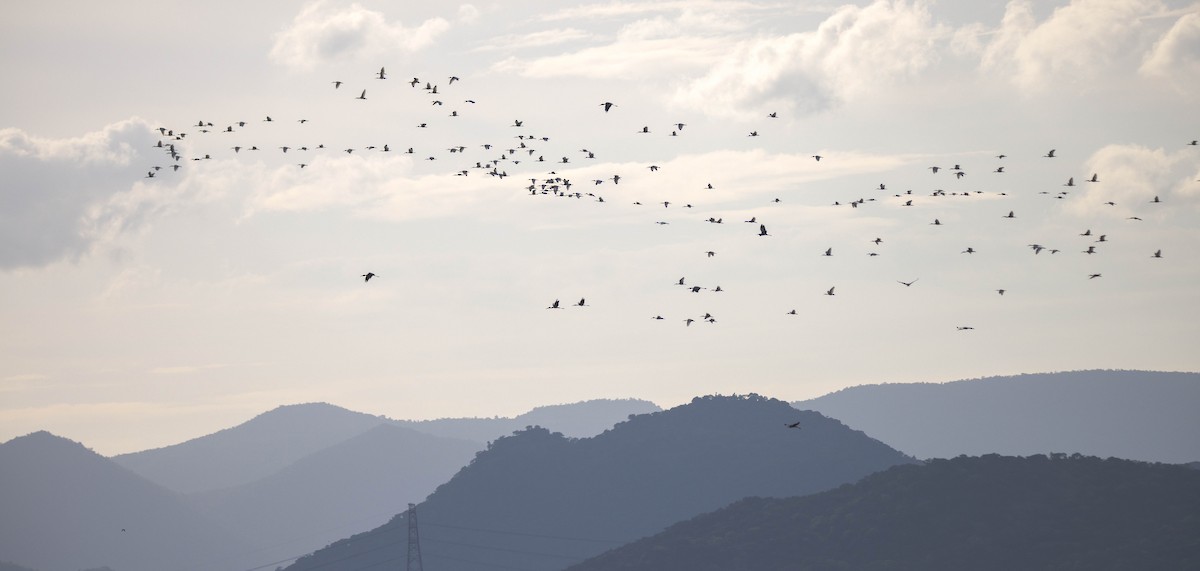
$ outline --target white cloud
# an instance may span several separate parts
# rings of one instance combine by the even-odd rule
[[[382,13],[367,9],[356,3],[343,7],[333,7],[320,0],[306,5],[295,18],[290,26],[276,35],[270,56],[273,61],[295,69],[307,69],[320,62],[348,57],[369,56],[396,50],[409,53],[418,51],[432,44],[437,37],[449,29],[450,23],[442,18],[431,18],[414,27],[406,27],[399,22],[388,22]],[[469,17],[469,8],[459,16]]]
[[[561,29],[544,30],[521,35],[509,35],[491,38],[487,43],[475,49],[478,51],[513,50],[541,47],[588,39],[592,37],[590,33],[580,29],[568,27]]]
[[[141,119],[129,119],[79,137],[58,139],[40,138],[14,128],[0,130],[0,172],[6,173],[0,184],[0,268],[38,266],[65,259],[74,259],[87,252],[94,243],[140,225],[153,204],[158,203],[163,190],[155,178],[147,184],[146,173],[157,160],[146,155],[156,141],[156,133]]]
[[[464,4],[459,6],[458,13],[458,20],[463,23],[473,23],[478,20],[480,13],[478,8],[471,4]]]
[[[591,17],[598,17],[602,14],[622,15],[662,12],[678,12],[671,17],[658,15],[630,22],[621,27],[609,43],[567,53],[527,60],[511,57],[494,64],[493,69],[503,72],[515,72],[527,77],[542,78],[573,76],[606,79],[660,78],[665,74],[677,74],[689,70],[694,72],[714,63],[725,53],[732,41],[730,35],[745,28],[734,5],[712,4],[712,11],[698,10],[691,6],[669,3],[654,6],[606,5]],[[571,39],[583,39],[582,32],[569,27],[565,32],[571,32]],[[525,40],[541,40],[545,46],[551,38],[540,34]],[[569,12],[577,17],[593,12],[588,10],[581,12]]]
[[[1098,150],[1085,162],[1086,176],[1075,179],[1082,180],[1096,173],[1099,183],[1081,182],[1083,187],[1067,205],[1068,211],[1081,215],[1106,215],[1123,218],[1135,215],[1143,218],[1162,215],[1166,210],[1151,202],[1157,195],[1167,209],[1178,209],[1181,202],[1192,203],[1197,196],[1193,174],[1200,165],[1200,156],[1189,148],[1173,152],[1133,145],[1108,145]]]
[[[1180,17],[1168,32],[1154,45],[1145,58],[1139,71],[1144,74],[1154,76],[1175,77],[1181,79],[1191,78],[1193,81],[1200,76],[1200,7],[1197,11]]]
[[[633,79],[659,76],[663,73],[685,69],[697,70],[715,61],[726,49],[726,43],[716,38],[690,37],[653,39],[629,39],[616,43],[584,49],[576,52],[526,61],[516,58],[508,58],[495,64],[492,69],[501,72],[515,72],[530,78],[549,78],[567,76],[575,76],[602,79]]]
[[[749,107],[761,109],[766,107],[812,111],[921,71],[935,62],[937,45],[948,33],[944,26],[934,23],[925,3],[879,0],[866,7],[846,6],[836,11],[814,31],[743,41],[703,76],[678,89],[674,98],[677,103],[699,110],[732,114]]]
[[[1161,11],[1161,2],[1141,0],[1073,0],[1070,4],[1055,9],[1051,16],[1039,24],[1034,16],[1032,3],[1028,0],[1013,0],[1007,5],[1004,18],[992,42],[986,47],[981,61],[984,71],[1007,74],[1013,83],[1024,89],[1036,90],[1073,82],[1086,82],[1096,78],[1133,47],[1142,29],[1141,18]]]

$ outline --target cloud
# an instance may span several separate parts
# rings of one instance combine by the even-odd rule
[[[1190,147],[1179,151],[1169,152],[1161,148],[1153,149],[1135,145],[1108,145],[1095,152],[1084,164],[1087,174],[1096,173],[1100,183],[1080,183],[1083,187],[1075,198],[1067,206],[1068,211],[1080,215],[1106,215],[1123,218],[1134,215],[1146,218],[1164,214],[1164,208],[1150,202],[1157,196],[1166,208],[1177,209],[1181,202],[1194,204],[1198,197],[1194,174],[1200,166],[1200,158]]]
[[[1070,4],[1055,9],[1047,19],[1039,24],[1034,15],[1033,3],[1028,0],[1012,0],[1007,6],[1002,22],[993,39],[984,50],[980,66],[986,71],[1006,74],[1017,87],[1029,90],[1038,90],[1071,82],[1087,82],[1093,80],[1120,58],[1129,52],[1142,31],[1141,19],[1162,10],[1158,1],[1134,0],[1073,0]]]
[[[277,34],[269,56],[275,62],[294,69],[308,69],[321,62],[346,58],[376,55],[391,51],[416,52],[432,44],[437,37],[449,29],[450,23],[442,18],[431,18],[414,27],[406,27],[399,22],[388,22],[382,13],[367,9],[356,3],[343,7],[328,6],[324,1],[316,1],[305,6],[286,29]],[[459,16],[469,20],[473,7],[464,6]]]
[[[75,259],[87,252],[95,243],[140,225],[162,191],[156,184],[147,184],[146,172],[156,160],[145,155],[156,139],[156,133],[141,119],[129,119],[79,137],[58,139],[38,138],[16,128],[0,129],[0,172],[6,173],[0,183],[0,269],[39,266],[66,259]]]
[[[512,50],[542,47],[562,43],[579,41],[591,38],[592,34],[580,29],[568,27],[562,29],[544,30],[521,35],[509,35],[492,38],[485,44],[478,47],[476,51]]]
[[[673,17],[659,15],[630,22],[621,27],[609,42],[577,51],[527,60],[513,57],[501,61],[493,66],[494,70],[507,73],[517,73],[526,77],[545,78],[572,76],[605,79],[659,78],[665,74],[677,74],[689,70],[697,72],[719,60],[731,43],[730,35],[745,28],[733,5],[713,4],[714,13],[672,3],[641,8],[615,4],[604,6],[600,13],[592,16],[641,14],[645,12],[678,11]],[[589,36],[569,27],[558,35],[574,41]],[[524,38],[525,42],[540,41],[543,46],[556,37],[536,34]],[[578,18],[589,12],[570,11]]]
[[[459,22],[468,24],[476,22],[480,16],[480,10],[472,4],[464,4],[459,6],[457,13]]]
[[[1181,16],[1167,33],[1159,40],[1147,54],[1139,70],[1143,75],[1196,79],[1200,74],[1200,11]]]
[[[746,40],[736,46],[703,76],[693,80],[677,90],[674,97],[676,103],[699,110],[733,114],[747,108],[761,109],[767,107],[804,111],[817,111],[899,78],[916,74],[936,62],[936,45],[950,35],[944,26],[934,23],[927,7],[921,2],[879,0],[865,7],[844,6],[820,24],[815,31]]]

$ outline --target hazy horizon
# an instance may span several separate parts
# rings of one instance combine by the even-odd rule
[[[177,5],[131,0],[85,5],[57,0],[0,7],[0,63],[12,86],[0,95],[0,441],[43,428],[111,455],[173,444],[236,424],[277,406],[314,401],[401,419],[518,415],[540,405],[604,398],[640,398],[667,408],[699,395],[756,393],[795,402],[862,384],[949,381],[1015,374],[1098,369],[1200,372],[1200,144],[1200,98],[1200,4],[1182,0],[743,2],[469,2],[445,4],[343,0]]]

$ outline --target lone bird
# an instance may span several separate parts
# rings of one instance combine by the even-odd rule
[[[371,272],[369,272],[361,276],[364,278],[364,282],[368,282],[374,277],[377,275]]]
[[[546,308],[548,309],[561,309],[560,304],[560,302],[557,298],[551,305]]]
[[[911,287],[919,278],[913,280],[908,282],[900,281],[898,279],[898,283],[902,284],[907,287]]]
[[[769,235],[766,228],[764,224],[760,224],[760,230],[758,235],[761,236],[767,236]]]
[[[787,423],[785,427],[790,428],[800,429],[800,423],[799,421],[791,423]]]
[[[604,112],[608,112],[611,108],[616,106],[616,104],[609,102],[605,102],[598,105],[604,107]]]
[[[831,287],[826,291],[824,295],[832,296],[836,294],[834,294],[835,287]]]

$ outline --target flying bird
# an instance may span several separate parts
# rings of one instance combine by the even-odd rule
[[[371,272],[369,272],[361,276],[364,278],[364,282],[368,282],[374,277],[377,275]]]

